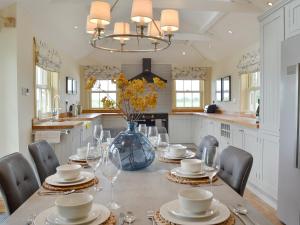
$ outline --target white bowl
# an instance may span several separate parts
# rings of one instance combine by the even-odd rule
[[[67,164],[60,166],[56,168],[58,176],[66,180],[72,180],[78,178],[80,174],[81,168],[82,168],[81,165],[77,164]]]
[[[60,197],[55,200],[55,205],[57,209],[58,214],[63,218],[69,220],[76,220],[81,219],[87,217],[92,207],[93,199],[94,199],[92,195],[84,193],[75,193],[73,194],[67,195]]]
[[[203,162],[202,160],[196,159],[183,159],[185,160],[181,160],[181,169],[185,172],[189,173],[193,173],[202,172],[204,163]]]
[[[178,196],[180,207],[183,213],[188,214],[197,214],[202,213],[206,211],[210,208],[213,198],[213,193],[210,192],[206,190],[200,189],[196,189],[190,188],[192,189],[187,189],[183,190],[178,193]]]
[[[77,151],[77,155],[78,155],[80,159],[85,159],[86,157],[87,151],[87,147],[80,147],[82,148],[78,148]]]
[[[184,148],[176,148],[170,147],[170,151],[169,149],[171,155],[176,157],[180,157],[184,155],[186,153],[186,149]]]

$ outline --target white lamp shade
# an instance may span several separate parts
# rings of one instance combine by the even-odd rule
[[[110,4],[106,2],[102,2],[97,0],[93,0],[95,1],[92,1],[90,9],[90,21],[91,23],[100,24],[104,26],[109,24],[111,19],[110,6]]]
[[[152,7],[152,0],[133,0],[131,16],[131,20],[138,23],[148,23],[152,21],[153,8]]]
[[[177,10],[165,9],[167,10],[162,10],[161,15],[161,28],[163,31],[170,32],[178,31],[179,29],[179,14]]]
[[[153,21],[149,23],[148,28],[148,35],[151,36],[158,37],[162,37],[163,35],[160,25],[160,21],[155,21],[155,25],[154,23]]]
[[[114,28],[114,35],[117,35],[130,34],[130,27],[129,23],[120,22],[116,22],[118,23],[115,23]],[[114,39],[119,40],[128,40],[131,38],[127,37],[114,37]]]
[[[97,24],[93,23],[90,22],[90,17],[88,14],[87,19],[86,27],[86,31],[88,34],[92,34],[94,33],[96,28],[97,28]]]

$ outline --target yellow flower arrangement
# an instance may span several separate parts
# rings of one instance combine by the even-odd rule
[[[157,103],[158,95],[157,90],[165,88],[166,85],[165,82],[156,77],[153,79],[154,83],[148,83],[145,79],[127,80],[124,73],[120,73],[118,77],[112,80],[117,85],[118,91],[117,102],[116,102],[108,97],[106,97],[101,100],[105,109],[112,109],[116,108],[120,109],[124,117],[128,121],[133,121],[138,119],[139,115],[143,112],[147,111],[156,107]]]

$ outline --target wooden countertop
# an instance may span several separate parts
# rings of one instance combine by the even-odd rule
[[[81,114],[75,117],[64,117],[60,118],[61,120],[66,121],[66,120],[69,121],[91,121],[96,119],[100,117],[101,117],[102,114],[100,113],[84,113],[82,114]]]
[[[259,128],[259,124],[256,123],[256,119],[254,118],[247,117],[238,115],[239,114],[228,114],[214,113],[210,113],[198,112],[200,113],[191,112],[183,113],[185,112],[182,112],[178,113],[173,113],[169,115],[196,115],[204,117],[209,119],[213,119],[235,124],[243,126],[250,128]]]
[[[70,129],[83,125],[83,122],[81,121],[66,121],[56,122],[46,121],[48,122],[43,122],[36,124],[35,123],[32,127],[33,130],[55,130]]]

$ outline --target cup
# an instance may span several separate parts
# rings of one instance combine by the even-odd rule
[[[184,155],[185,155],[186,151],[186,149],[184,148],[173,148],[171,145],[170,149],[170,151],[169,149],[171,155],[176,157],[180,157]]]
[[[195,173],[202,172],[204,168],[203,169],[204,165],[204,164],[202,160],[196,159],[183,159],[185,160],[181,160],[181,167],[182,171],[186,172],[187,173]]]
[[[206,212],[211,206],[211,205],[213,198],[213,193],[209,191],[201,189],[195,189],[191,188],[193,189],[187,189],[183,190],[178,193],[178,198],[181,211],[185,214],[191,215],[192,214],[198,214]]]
[[[93,196],[89,194],[83,193],[76,193],[72,194],[63,196],[60,197],[55,200],[55,205],[57,209],[58,215],[64,219],[69,220],[76,220],[81,219],[87,217],[90,211],[91,211],[93,200]]]
[[[56,169],[58,176],[66,180],[72,180],[78,178],[80,174],[81,168],[82,168],[81,165],[75,164],[66,164],[61,166],[60,166],[56,168]]]
[[[77,156],[81,159],[85,159],[86,157],[87,152],[87,148],[85,145],[84,147],[78,148],[77,151]]]

